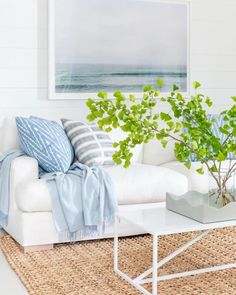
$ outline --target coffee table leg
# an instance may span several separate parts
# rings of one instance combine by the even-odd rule
[[[119,238],[118,231],[119,217],[117,216],[115,217],[114,236],[114,269],[115,273],[125,280],[140,291],[141,292],[146,295],[153,295],[148,291],[140,284],[126,274],[120,270],[119,269]],[[156,295],[158,293],[152,293]]]
[[[155,233],[153,236],[153,257],[152,274],[152,293],[153,295],[157,295],[158,289],[157,274],[158,276],[158,237]]]

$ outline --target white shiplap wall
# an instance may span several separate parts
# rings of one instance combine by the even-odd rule
[[[202,92],[203,92],[211,96],[220,109],[231,103],[230,96],[236,94],[236,17],[236,0],[192,0],[191,35],[191,79],[200,81],[203,85]]]
[[[56,118],[61,116],[84,119],[86,115],[86,109],[83,101],[47,101],[47,0],[0,0],[0,121],[4,116],[25,115],[37,115],[52,118]],[[192,0],[191,32],[191,79],[201,81],[203,85],[203,90],[214,98],[218,109],[229,103],[228,97],[236,93],[236,0]]]

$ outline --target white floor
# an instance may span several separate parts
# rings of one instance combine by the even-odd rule
[[[0,249],[0,294],[5,295],[27,295],[29,294],[17,276],[11,268],[5,258],[3,254]],[[1,229],[0,232],[0,236],[5,234],[4,233]]]

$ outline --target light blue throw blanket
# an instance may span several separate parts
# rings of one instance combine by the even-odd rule
[[[90,168],[77,162],[72,165],[67,173],[48,173],[40,172],[40,177],[46,180],[50,192],[54,219],[57,230],[61,235],[61,239],[67,239],[74,240],[99,235],[103,233],[106,226],[112,225],[114,220],[114,215],[118,208],[116,198],[114,194],[112,181],[102,168],[98,167],[94,167]],[[9,204],[9,181],[11,160],[24,154],[20,151],[13,151],[0,157],[0,176],[1,185],[0,196],[0,218],[6,222],[7,220]]]

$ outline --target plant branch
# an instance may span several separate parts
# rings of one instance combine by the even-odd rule
[[[218,187],[222,186],[221,185],[220,182],[211,170],[209,165],[207,161],[208,160],[202,159],[202,163],[206,165],[210,173],[217,183]],[[168,137],[172,138],[172,139],[181,143],[186,144],[186,143],[174,136],[170,134],[165,133],[165,136]],[[192,152],[193,153],[194,153],[200,156],[198,152],[190,147],[189,145],[188,147]],[[160,134],[164,134],[158,130],[159,129],[152,128],[154,131]]]

